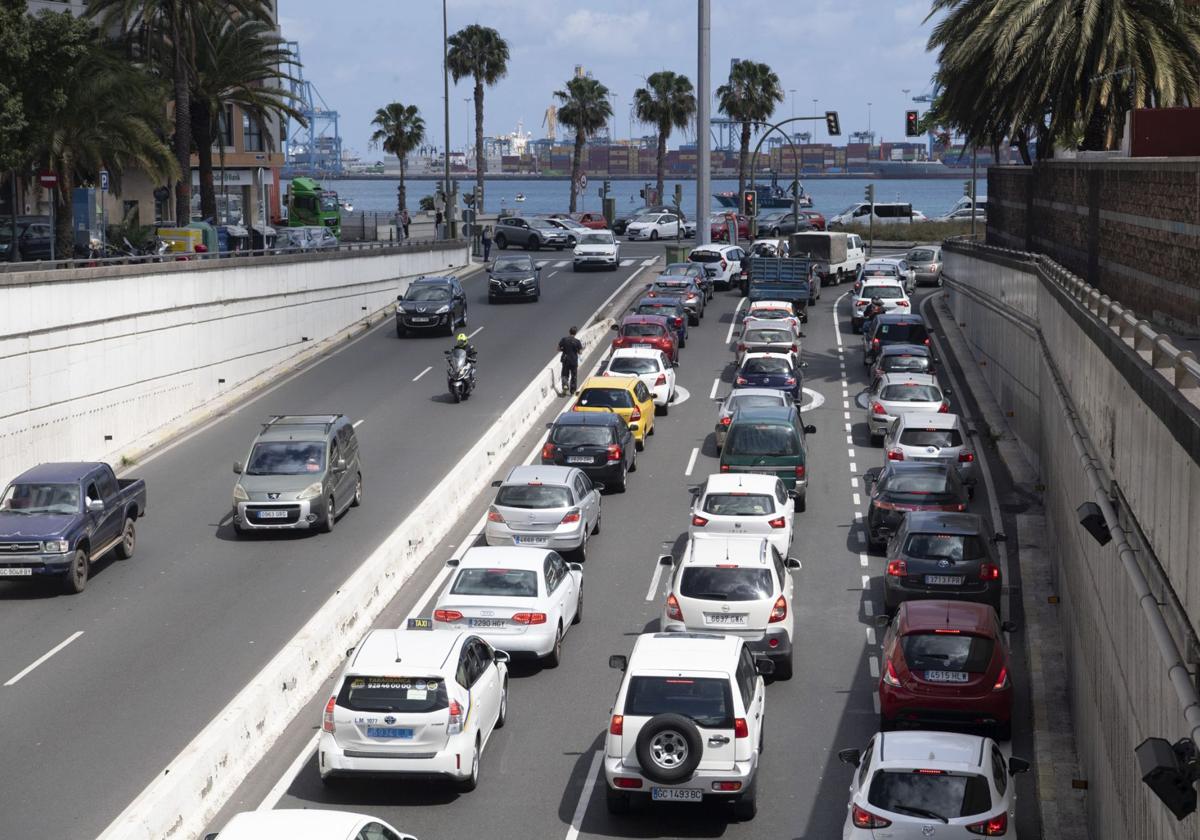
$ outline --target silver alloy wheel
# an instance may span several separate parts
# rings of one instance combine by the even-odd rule
[[[674,730],[668,729],[656,734],[650,742],[650,754],[655,764],[664,769],[673,769],[683,764],[687,759],[689,751],[687,743],[682,734]]]

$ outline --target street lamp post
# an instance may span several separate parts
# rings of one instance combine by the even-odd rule
[[[707,207],[711,205],[710,190],[710,145],[711,141],[710,118],[711,95],[710,53],[711,25],[711,0],[698,0],[698,56],[696,102],[697,106],[696,129],[698,167],[696,185],[696,245],[707,245],[711,240],[711,231],[708,222],[709,213]]]
[[[871,114],[872,102],[867,102],[868,110],[868,140],[869,146],[873,146],[873,134],[871,126]]]
[[[447,0],[443,0],[443,75],[444,97],[444,170],[443,193],[444,211],[443,220],[448,228],[452,227],[448,223],[450,209],[449,203],[450,197],[450,162],[449,158],[450,138],[449,74],[448,69],[448,29]]]
[[[813,104],[813,109],[812,113],[815,115],[819,113],[818,110],[818,98],[814,98],[811,100]],[[819,135],[819,130],[820,122],[817,123],[817,128],[813,130],[813,142],[815,143]]]
[[[795,97],[796,89],[791,89],[789,90],[791,101],[791,116],[795,118]]]

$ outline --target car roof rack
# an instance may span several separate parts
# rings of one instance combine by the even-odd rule
[[[326,433],[343,415],[339,414],[326,414],[322,415],[272,415],[263,425],[263,430],[279,426],[299,426],[324,425]]]

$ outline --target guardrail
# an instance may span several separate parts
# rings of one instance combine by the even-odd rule
[[[950,249],[966,253],[990,254],[1031,263],[1038,268],[1045,279],[1054,283],[1111,330],[1125,343],[1132,348],[1156,371],[1166,379],[1193,404],[1200,408],[1200,362],[1194,352],[1180,348],[1166,335],[1155,330],[1147,320],[1140,318],[1131,310],[1094,287],[1044,255],[970,241],[970,237],[956,237],[945,242]]]

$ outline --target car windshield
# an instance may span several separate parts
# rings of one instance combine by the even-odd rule
[[[928,372],[931,368],[931,361],[929,357],[909,354],[884,355],[880,363],[881,369],[886,372]]]
[[[752,245],[749,252],[750,256],[769,257],[775,257],[778,253],[778,246],[774,243],[763,243],[759,242]]]
[[[435,712],[447,708],[448,700],[445,682],[439,678],[430,678],[399,676],[355,676],[345,678],[336,702],[340,707],[359,712],[369,712],[419,714]]]
[[[244,472],[250,475],[288,475],[317,474],[323,472],[325,465],[325,445],[323,441],[264,441],[255,444]]]
[[[645,214],[637,217],[632,221],[639,223],[657,223],[660,217],[656,214]]]
[[[730,412],[750,407],[787,405],[788,401],[781,391],[778,396],[763,394],[738,395],[735,391],[727,407]]]
[[[764,329],[762,330],[753,330],[749,331],[743,336],[742,343],[748,344],[763,343],[793,343],[794,337],[790,331],[784,330]]]
[[[451,296],[450,288],[445,285],[418,284],[411,287],[405,295],[405,301],[445,301],[450,300]]]
[[[908,253],[906,258],[909,262],[924,263],[932,262],[936,259],[934,251],[927,249],[917,249]]]
[[[534,263],[531,257],[523,255],[499,256],[494,262],[493,270],[498,272],[509,271],[532,271],[534,268]]]
[[[911,671],[953,671],[973,673],[985,673],[990,662],[994,645],[991,639],[973,635],[945,632],[928,633],[921,632],[902,636],[901,643],[905,661]]]
[[[584,426],[565,425],[554,427],[550,437],[551,442],[564,446],[606,446],[613,442],[612,433],[609,427],[603,426]]]
[[[911,383],[886,385],[881,392],[881,398],[886,401],[893,402],[936,402],[942,399],[941,391],[935,386]]]
[[[745,361],[740,372],[744,374],[791,374],[792,366],[786,359],[766,358],[752,358]]]
[[[775,513],[774,496],[762,494],[738,493],[715,493],[706,496],[702,508],[704,512],[721,516],[760,516]]]
[[[568,488],[561,486],[550,486],[537,484],[502,485],[496,497],[495,504],[499,506],[528,509],[543,509],[564,508],[570,506],[571,500]]]
[[[9,486],[0,500],[0,510],[6,513],[29,514],[76,514],[80,512],[79,487],[75,484],[18,483]]]
[[[532,228],[547,229],[556,230],[561,229],[556,225],[544,219],[529,219],[529,226]]]
[[[915,559],[963,561],[973,561],[986,557],[982,541],[978,535],[922,533],[909,533],[903,549],[904,554]]]
[[[653,717],[662,714],[679,714],[691,719],[699,726],[707,728],[733,728],[732,695],[728,679],[643,676],[632,676],[629,682],[624,709],[624,716]]]
[[[885,480],[881,490],[893,495],[906,495],[921,496],[950,494],[953,490],[948,471],[932,469],[928,470],[907,470],[903,472],[895,473]]]
[[[450,594],[476,596],[537,597],[538,591],[537,572],[530,570],[495,568],[465,568],[460,570],[453,585],[450,590]]]
[[[731,455],[793,456],[799,454],[799,442],[794,430],[789,425],[751,424],[734,424],[731,429],[725,447],[725,452]]]
[[[949,447],[957,447],[962,445],[962,437],[958,429],[952,429],[909,428],[903,430],[898,441],[901,445],[944,448]]]
[[[582,391],[578,401],[578,406],[590,408],[633,408],[632,394],[624,388],[610,388],[592,387]]]
[[[902,299],[906,297],[904,290],[899,285],[872,285],[863,287],[860,297],[867,299],[878,297],[884,300],[891,300]]]
[[[324,193],[320,199],[320,207],[322,212],[334,212],[339,210],[338,199],[336,193]]]
[[[612,234],[602,233],[588,233],[581,236],[578,244],[585,245],[611,245],[615,243]]]
[[[985,778],[976,774],[960,774],[941,771],[913,769],[909,770],[880,770],[875,773],[869,786],[868,803],[882,810],[925,818],[951,819],[981,814],[991,809],[989,786]]]
[[[881,323],[875,332],[873,337],[880,339],[882,343],[922,344],[927,338],[927,331],[924,323],[908,322],[901,323]]]
[[[624,325],[622,329],[622,335],[632,337],[663,337],[666,333],[665,328],[661,324],[638,323]]]
[[[769,598],[773,590],[772,571],[768,568],[727,568],[696,566],[684,569],[680,584],[680,594],[685,597],[706,600],[733,601],[749,601]]]
[[[659,364],[655,359],[644,357],[617,357],[612,360],[608,367],[608,372],[634,375],[652,373],[659,371]]]

